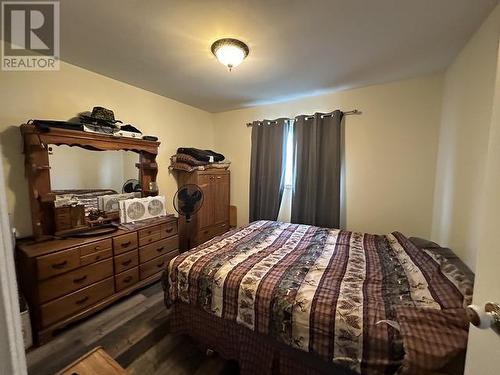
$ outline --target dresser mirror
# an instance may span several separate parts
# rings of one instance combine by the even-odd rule
[[[139,155],[131,151],[96,151],[63,145],[59,146],[51,145],[49,150],[50,178],[51,187],[53,191],[70,190],[77,190],[100,189],[113,190],[120,194],[125,182],[130,179],[139,179],[139,171],[135,164],[139,162]]]
[[[156,181],[158,170],[156,159],[160,142],[126,137],[114,137],[107,134],[83,132],[55,126],[51,123],[44,126],[32,123],[20,125],[20,129],[23,137],[26,173],[28,179],[34,239],[41,241],[55,235],[71,235],[96,225],[119,220],[120,210],[102,208],[108,205],[113,197],[108,194],[121,193],[123,185],[128,180],[133,179],[137,182],[132,185],[131,191],[143,197],[158,196],[158,187]]]
[[[54,214],[55,235],[62,235],[81,231],[90,225],[101,226],[119,221],[119,199],[124,199],[141,196],[141,192],[133,192],[127,191],[128,195],[116,195],[123,192],[124,183],[133,179],[137,182],[133,185],[138,186],[139,171],[136,165],[139,160],[139,154],[130,151],[120,150],[113,150],[97,151],[63,145],[50,147],[48,152],[51,189],[56,194]]]

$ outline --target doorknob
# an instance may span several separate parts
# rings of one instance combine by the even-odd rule
[[[500,304],[493,302],[487,302],[483,309],[476,305],[469,305],[466,309],[467,316],[471,324],[481,329],[487,329],[491,328],[500,335]]]

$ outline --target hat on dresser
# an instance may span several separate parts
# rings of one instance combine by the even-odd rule
[[[113,126],[117,123],[123,123],[119,120],[115,120],[114,113],[112,110],[107,109],[103,107],[94,107],[90,115],[82,113],[80,116],[81,121],[85,123]]]

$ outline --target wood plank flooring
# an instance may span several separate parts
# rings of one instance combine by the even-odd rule
[[[140,290],[100,312],[68,327],[59,333],[53,340],[41,347],[29,350],[27,356],[29,375],[52,375],[95,347],[100,346],[132,375],[158,375],[162,374],[183,375],[231,375],[239,373],[237,363],[230,361],[226,361],[216,355],[206,356],[195,342],[188,337],[175,335],[169,332],[168,312],[163,303],[163,292],[159,282]]]

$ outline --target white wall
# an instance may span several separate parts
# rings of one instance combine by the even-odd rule
[[[399,230],[409,235],[430,237],[438,132],[440,116],[442,83],[441,74],[422,78],[339,92],[288,102],[214,114],[215,136],[215,148],[231,160],[231,200],[238,210],[238,225],[248,222],[249,179],[251,131],[245,124],[254,120],[287,117],[321,111],[360,109],[362,114],[345,117],[346,205],[346,227],[351,230],[381,233]]]
[[[481,195],[485,195],[482,201],[483,210],[481,216],[481,225],[478,251],[474,292],[474,304],[483,305],[487,301],[493,301],[500,302],[500,293],[498,272],[500,264],[500,251],[498,239],[498,230],[500,226],[500,110],[500,49],[497,60],[496,86],[491,124],[488,154],[485,169],[485,184]],[[471,326],[470,331],[466,366],[466,374],[473,375],[479,374],[484,375],[493,375],[498,374],[500,367],[500,336],[492,330],[481,331]]]
[[[160,190],[167,198],[169,205],[177,186],[173,176],[168,174],[169,157],[175,152],[177,147],[189,145],[194,147],[213,148],[213,134],[212,115],[207,112],[68,64],[61,62],[61,70],[57,72],[0,72],[0,142],[3,147],[3,162],[5,167],[9,212],[20,235],[30,235],[31,225],[27,182],[24,176],[24,158],[22,152],[22,142],[18,126],[31,118],[67,120],[74,117],[77,113],[90,110],[95,106],[103,106],[113,110],[116,118],[128,123],[132,123],[146,134],[157,135],[162,143],[157,160],[159,164],[158,182]],[[169,206],[169,211],[173,213],[173,208]]]
[[[432,236],[433,240],[452,249],[473,269],[475,268],[476,254],[480,233],[480,211],[488,145],[495,81],[498,41],[500,26],[500,5],[494,11],[473,36],[450,67],[446,70],[444,82],[443,104],[439,143]]]

